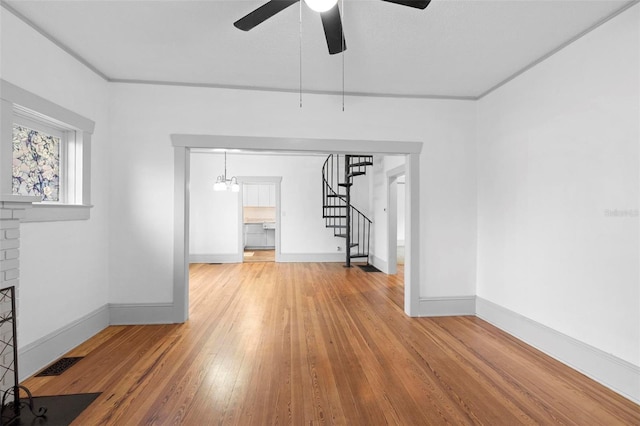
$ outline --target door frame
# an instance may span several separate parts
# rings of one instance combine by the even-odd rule
[[[244,222],[243,214],[244,204],[243,200],[244,194],[244,184],[254,184],[269,183],[275,185],[275,198],[276,218],[275,241],[275,262],[280,262],[281,245],[280,241],[281,229],[281,188],[282,176],[237,176],[237,180],[240,185],[240,195],[238,199],[238,262],[243,264],[244,260],[243,252],[244,246],[243,236]]]
[[[392,275],[397,273],[397,200],[397,181],[399,177],[405,175],[405,165],[401,165],[387,171],[386,175],[387,191],[387,239],[388,246],[387,251],[387,273]],[[405,223],[407,222],[406,214],[407,210],[405,208]]]
[[[420,156],[423,142],[337,139],[324,139],[213,135],[172,134],[171,139],[174,150],[174,215],[173,300],[171,309],[173,322],[182,323],[188,319],[189,309],[189,261],[188,257],[189,237],[189,197],[190,157],[191,149],[235,149],[259,152],[283,152],[356,154],[365,152],[375,155],[406,155],[405,164],[407,207],[407,220],[405,226],[405,263],[404,312],[411,317],[419,315],[420,295]]]

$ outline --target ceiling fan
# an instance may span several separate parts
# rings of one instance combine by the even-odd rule
[[[338,6],[338,0],[304,0],[307,5],[312,9],[320,13],[328,48],[330,54],[336,54],[346,50],[340,12]],[[235,22],[234,26],[244,31],[248,31],[290,6],[302,0],[271,0]],[[411,0],[381,0],[388,2],[420,9],[425,9],[432,0],[413,1]]]

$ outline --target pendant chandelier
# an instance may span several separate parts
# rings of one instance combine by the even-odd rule
[[[235,176],[230,177],[232,178],[227,178],[226,155],[226,150],[224,156],[224,174],[218,176],[216,181],[213,186],[214,191],[224,191],[239,192],[239,185]]]

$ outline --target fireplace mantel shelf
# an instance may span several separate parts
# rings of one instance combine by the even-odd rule
[[[33,196],[25,196],[9,194],[0,194],[0,202],[5,203],[22,203],[29,204],[42,201],[41,197]]]

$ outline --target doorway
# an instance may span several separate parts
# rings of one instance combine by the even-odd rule
[[[406,201],[405,186],[406,181],[405,170],[405,165],[404,164],[387,171],[387,190],[388,196],[387,205],[388,209],[387,220],[388,237],[387,260],[387,269],[389,274],[396,274],[399,267],[404,269],[405,259],[405,226],[406,216],[405,205]]]
[[[281,187],[282,176],[243,176],[238,178],[241,188],[240,192],[238,225],[239,245],[242,254],[241,261],[249,263],[258,262],[277,262],[280,258],[280,224],[281,218],[280,209]]]
[[[349,154],[355,152],[369,152],[379,155],[405,155],[405,168],[407,201],[406,224],[406,247],[404,305],[405,313],[410,316],[418,316],[420,307],[420,242],[418,238],[420,226],[419,220],[420,212],[420,154],[423,142],[358,140],[262,137],[250,136],[200,135],[172,134],[171,138],[174,149],[174,252],[173,301],[171,305],[172,322],[183,323],[188,319],[189,305],[188,276],[189,218],[190,153],[192,149],[234,149],[263,152],[265,151],[313,153],[330,153]]]

